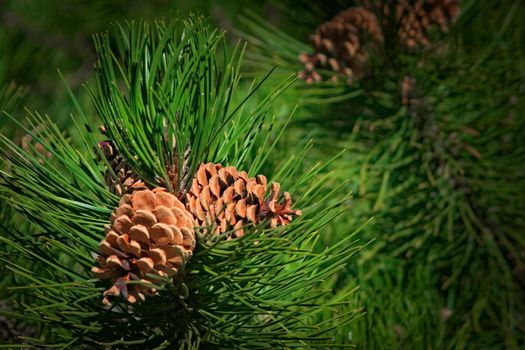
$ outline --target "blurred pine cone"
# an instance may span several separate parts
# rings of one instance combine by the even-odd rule
[[[414,92],[413,92],[416,82],[415,78],[414,78],[410,76],[405,76],[402,81],[401,84],[402,103],[403,105],[408,106],[412,104],[414,96]]]
[[[383,37],[379,23],[374,13],[362,7],[354,7],[341,12],[331,20],[320,25],[310,38],[314,50],[313,54],[302,53],[299,58],[306,68],[299,73],[299,77],[308,83],[319,82],[323,79],[316,69],[330,70],[345,75],[349,84],[354,79],[359,79],[364,76],[369,56],[370,49],[383,41]],[[333,80],[337,79],[334,75]]]
[[[104,156],[109,163],[112,170],[106,170],[104,174],[104,179],[106,184],[111,192],[120,196],[124,194],[128,194],[136,190],[146,189],[147,187],[144,182],[140,180],[138,176],[131,168],[123,157],[119,153],[114,143],[110,140],[109,140],[99,142],[98,147],[101,149]],[[117,177],[113,176],[112,171]]]
[[[44,163],[46,158],[50,158],[52,154],[45,147],[42,143],[38,142],[33,138],[32,134],[41,137],[46,138],[42,134],[43,130],[43,126],[36,126],[31,132],[24,135],[21,139],[20,145],[23,150],[27,152],[32,152],[34,147],[34,151],[36,151],[36,155],[40,155],[40,163]]]
[[[429,35],[432,29],[437,26],[441,32],[447,32],[450,26],[460,13],[459,0],[398,0],[395,4],[394,10],[395,12],[394,17],[396,25],[398,29],[398,40],[405,46],[410,49],[415,49],[421,47],[427,47],[431,45]],[[390,16],[390,12],[392,1],[385,1],[383,7],[383,14],[386,21]]]
[[[103,279],[111,279],[113,286],[104,292],[104,302],[109,303],[108,296],[122,296],[132,303],[139,299],[144,300],[145,296],[156,294],[155,288],[139,284],[126,284],[131,281],[155,283],[156,279],[147,275],[157,275],[163,277],[172,277],[182,270],[190,258],[195,247],[195,236],[193,230],[193,218],[176,196],[168,192],[163,188],[156,188],[152,190],[140,190],[122,196],[119,207],[111,215],[111,225],[106,226],[106,237],[100,244],[100,255],[97,260],[101,267],[94,267],[92,271],[96,277]]]
[[[289,192],[284,192],[284,199],[283,203],[278,203],[280,187],[279,183],[272,183],[270,195],[267,197],[267,178],[263,175],[250,178],[245,171],[237,171],[233,166],[223,167],[219,164],[208,163],[201,164],[192,182],[191,190],[186,194],[186,208],[195,216],[195,224],[202,227],[209,226],[214,227],[214,233],[219,234],[227,232],[233,229],[233,233],[227,238],[241,237],[244,233],[243,225],[256,224],[268,219],[271,227],[283,226],[291,222],[293,216],[301,215],[301,211],[291,209],[291,198]]]

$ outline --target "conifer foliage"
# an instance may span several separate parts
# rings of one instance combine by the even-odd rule
[[[110,1],[0,0],[0,94],[0,223],[0,348],[274,349],[355,347],[362,349],[522,349],[525,345],[525,239],[525,117],[525,5],[521,0],[345,0],[318,2],[308,0],[222,1]],[[183,21],[121,21],[125,18],[171,16],[191,10],[203,12],[229,31],[225,35],[194,15]],[[359,248],[350,229],[364,225],[359,239],[367,244]],[[25,95],[9,85],[11,81],[25,85]],[[247,46],[237,45],[234,33],[249,41]]]
[[[520,322],[525,309],[522,272],[525,244],[519,232],[523,232],[524,162],[524,103],[525,81],[523,40],[525,33],[522,18],[525,14],[523,1],[488,2],[475,0],[453,1],[433,1],[380,0],[359,2],[361,6],[376,14],[383,32],[384,48],[369,57],[367,77],[349,85],[341,81],[321,81],[317,84],[298,83],[294,92],[309,106],[295,126],[303,133],[315,131],[326,152],[344,148],[349,152],[333,165],[341,179],[353,178],[355,194],[353,210],[337,225],[350,225],[371,216],[376,217],[367,227],[366,236],[374,241],[363,250],[356,265],[349,274],[341,275],[337,285],[348,285],[356,275],[361,288],[356,295],[368,312],[349,327],[353,333],[353,342],[366,348],[521,348],[525,342],[525,330]],[[249,12],[244,21],[253,50],[249,55],[252,70],[278,63],[284,72],[303,72],[301,53],[313,51],[299,39],[317,31],[316,27],[334,18],[335,7],[311,5],[303,4],[319,18],[296,15],[296,20],[305,22],[305,33],[284,33]],[[354,1],[339,4],[341,12],[356,6]]]
[[[31,224],[7,226],[0,238],[1,247],[15,252],[24,262],[2,255],[2,264],[22,280],[15,287],[26,291],[27,300],[7,316],[38,323],[42,330],[33,338],[18,338],[19,345],[102,348],[246,348],[288,347],[321,348],[335,346],[334,332],[352,319],[356,312],[348,307],[348,294],[337,301],[330,299],[330,277],[343,269],[357,250],[352,234],[321,251],[314,249],[319,230],[343,211],[347,196],[313,197],[326,186],[317,174],[325,168],[320,164],[305,172],[298,167],[305,152],[290,158],[262,177],[261,169],[272,169],[268,159],[280,136],[271,132],[271,105],[294,78],[287,79],[256,103],[251,102],[265,78],[240,91],[239,70],[243,47],[225,50],[222,33],[213,29],[200,18],[192,17],[185,21],[128,22],[114,25],[109,32],[94,36],[98,59],[95,68],[95,82],[89,89],[93,104],[106,130],[102,144],[79,101],[70,93],[76,108],[72,120],[80,137],[72,139],[59,130],[47,116],[29,112],[26,126],[6,114],[51,154],[47,161],[15,144],[7,137],[0,134],[0,154],[5,164],[0,173],[1,200]],[[277,181],[290,185],[282,195]],[[35,262],[38,269],[33,271],[29,262]],[[319,314],[332,315],[320,321]],[[296,199],[292,210],[291,195]],[[31,132],[40,125],[39,133]]]

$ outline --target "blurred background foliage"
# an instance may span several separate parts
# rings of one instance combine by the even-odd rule
[[[320,237],[320,249],[340,241],[348,226],[357,228],[371,218],[359,237],[366,245],[349,269],[334,278],[334,299],[354,288],[354,306],[362,308],[362,314],[338,336],[361,349],[453,349],[522,348],[525,344],[525,74],[525,2],[517,0],[486,1],[466,0],[461,2],[461,15],[448,33],[436,36],[435,49],[408,53],[393,45],[374,56],[368,77],[349,86],[345,84],[308,85],[299,80],[283,96],[273,111],[277,121],[284,124],[295,105],[299,106],[280,145],[270,157],[277,163],[302,150],[307,139],[316,140],[306,153],[305,168],[346,151],[329,166],[327,182],[353,192],[350,209],[340,216]],[[247,63],[243,68],[245,76],[260,76],[277,66],[270,79],[277,82],[302,70],[298,55],[310,49],[309,37],[316,27],[347,7],[358,5],[355,1],[333,1],[325,4],[306,0],[249,2],[200,0],[192,1],[84,1],[0,0],[0,84],[11,91],[0,103],[8,111],[37,110],[50,115],[59,126],[75,134],[67,116],[74,109],[56,70],[60,70],[89,117],[98,120],[82,84],[90,80],[96,56],[90,36],[107,28],[109,22],[122,19],[185,16],[191,12],[202,13],[226,31],[233,44],[240,38],[248,41]],[[25,136],[15,132],[7,118],[0,117],[0,128],[18,143]],[[415,82],[408,104],[404,103],[401,85],[406,76]],[[5,277],[1,286],[16,284]]]

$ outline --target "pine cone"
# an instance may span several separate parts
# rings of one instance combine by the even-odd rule
[[[42,143],[36,142],[31,134],[27,133],[21,139],[20,145],[23,150],[27,152],[33,151],[33,146],[35,152],[36,150],[36,155],[40,156],[40,163],[45,163],[45,159],[52,156],[51,152],[48,151]],[[32,134],[43,137],[41,134],[43,130],[43,126],[37,126],[32,130]]]
[[[414,78],[410,76],[405,76],[402,81],[401,84],[402,103],[407,106],[411,104],[414,96],[414,92],[413,92],[416,82],[415,78]]]
[[[447,32],[451,23],[456,19],[460,12],[459,5],[459,0],[399,0],[395,7],[395,18],[399,29],[398,34],[400,42],[408,48],[413,49],[420,47],[426,47],[430,46],[429,33],[434,26],[438,26],[441,32]]]
[[[361,79],[365,74],[366,65],[368,61],[370,49],[383,41],[382,33],[376,16],[370,11],[362,7],[354,7],[340,13],[331,20],[319,26],[311,37],[311,42],[314,49],[314,54],[301,54],[299,58],[306,68],[299,73],[299,77],[309,83],[322,81],[322,77],[315,69],[331,70],[345,75],[349,84],[354,79]]]
[[[113,286],[104,292],[104,302],[109,303],[108,296],[122,296],[132,303],[139,299],[144,300],[145,296],[157,294],[157,290],[140,284],[125,284],[130,281],[139,281],[157,283],[155,279],[146,274],[157,275],[163,277],[172,277],[182,270],[191,257],[196,244],[193,229],[193,218],[176,196],[168,192],[163,188],[156,188],[152,190],[139,190],[123,196],[118,207],[111,216],[111,225],[107,225],[105,238],[100,244],[100,255],[97,260],[101,267],[94,267],[92,271],[96,277],[103,279],[111,279]]]
[[[114,177],[109,169],[105,171],[104,176],[105,182],[111,192],[120,196],[124,194],[128,194],[136,190],[147,189],[147,186],[140,180],[138,176],[129,166],[123,157],[119,153],[114,143],[110,140],[99,142],[98,146],[102,151],[109,164],[117,178]]]
[[[288,192],[284,192],[284,199],[283,203],[278,203],[280,185],[272,182],[270,195],[266,196],[267,186],[266,176],[260,175],[250,178],[245,171],[238,172],[233,166],[223,167],[219,164],[208,163],[201,164],[192,182],[191,190],[186,194],[187,209],[195,218],[195,225],[203,227],[212,226],[215,234],[219,234],[234,230],[227,238],[240,237],[244,234],[243,226],[250,224],[258,224],[265,220],[269,220],[270,226],[275,227],[290,223],[293,217],[301,214],[301,210],[291,210],[291,198]]]

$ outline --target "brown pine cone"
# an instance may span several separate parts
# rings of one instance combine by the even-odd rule
[[[144,300],[145,296],[157,294],[157,289],[139,284],[126,284],[131,281],[155,283],[159,281],[146,274],[150,274],[165,277],[172,277],[182,270],[191,257],[196,243],[193,228],[193,218],[176,196],[168,192],[163,188],[156,188],[152,190],[139,190],[122,196],[119,207],[111,215],[111,225],[106,226],[106,235],[100,244],[100,255],[97,260],[101,267],[93,267],[92,271],[95,276],[101,279],[110,279],[113,286],[104,292],[104,302],[109,303],[108,296],[122,296],[132,303],[139,299]]]
[[[322,78],[317,69],[330,70],[345,75],[349,84],[354,79],[360,79],[364,76],[369,57],[370,50],[383,41],[383,37],[380,26],[376,17],[372,12],[362,7],[354,7],[341,12],[331,20],[320,25],[310,38],[314,50],[313,54],[302,53],[299,58],[306,68],[299,73],[299,77],[308,83],[319,82]]]
[[[35,156],[36,155],[40,156],[40,163],[45,163],[45,158],[49,158],[53,155],[48,151],[43,144],[36,141],[31,134],[27,133],[21,139],[20,145],[23,150],[27,152],[33,151],[33,147],[36,152]],[[37,126],[32,130],[32,134],[42,137],[44,137],[42,134],[43,130],[43,126]]]
[[[459,0],[399,0],[395,7],[395,19],[398,26],[398,36],[401,43],[409,49],[413,49],[430,46],[429,34],[433,27],[437,26],[441,32],[447,32],[451,23],[456,19],[460,11],[459,4]]]
[[[407,106],[411,104],[414,96],[413,95],[413,90],[416,83],[416,79],[410,76],[405,76],[402,81],[401,83],[401,87],[402,103]]]
[[[270,226],[273,227],[285,225],[291,222],[293,216],[301,215],[301,211],[291,209],[291,198],[288,192],[283,194],[284,199],[283,203],[278,203],[280,186],[278,183],[272,183],[270,196],[266,196],[267,182],[265,175],[250,178],[245,171],[237,171],[233,166],[223,167],[219,164],[208,163],[201,164],[193,180],[190,191],[186,195],[186,208],[195,216],[195,226],[206,227],[211,226],[214,233],[219,234],[234,230],[227,238],[241,237],[244,233],[243,226],[260,223],[264,220],[269,220]]]
[[[104,172],[104,180],[111,192],[119,196],[130,193],[137,190],[147,189],[147,187],[143,181],[139,179],[138,175],[131,169],[123,157],[119,153],[114,143],[110,140],[98,142],[98,147],[101,149],[111,168],[116,176],[116,179],[109,169]]]

